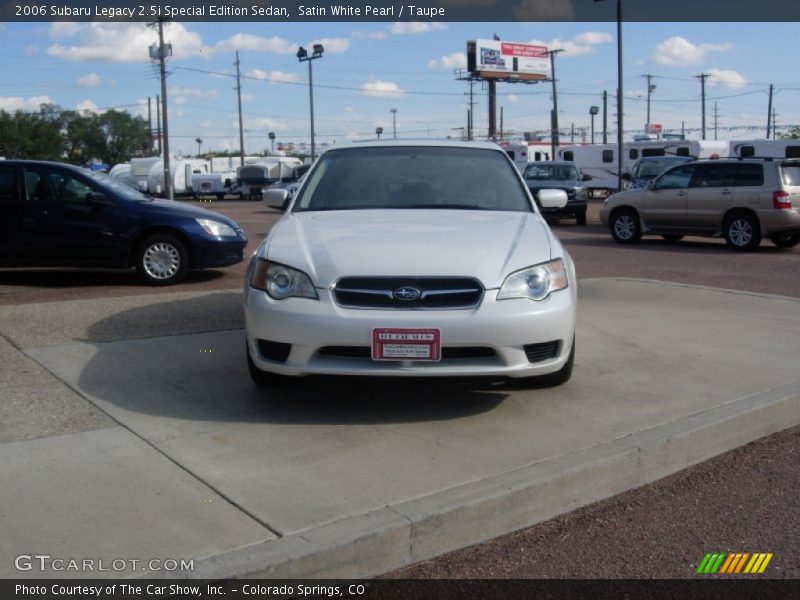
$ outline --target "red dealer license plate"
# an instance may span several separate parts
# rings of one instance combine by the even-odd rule
[[[372,360],[390,360],[439,361],[441,357],[440,329],[406,329],[374,328],[372,334]]]

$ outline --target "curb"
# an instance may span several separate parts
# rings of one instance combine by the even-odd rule
[[[531,464],[506,473],[316,527],[267,542],[196,560],[192,577],[215,579],[244,578],[366,578],[540,523],[554,517],[654,481],[765,436],[800,424],[800,381],[775,388],[605,443]]]

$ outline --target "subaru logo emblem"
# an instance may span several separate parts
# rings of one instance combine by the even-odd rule
[[[416,288],[407,286],[398,288],[393,291],[393,297],[398,300],[403,301],[413,301],[419,299],[421,295],[421,291]]]

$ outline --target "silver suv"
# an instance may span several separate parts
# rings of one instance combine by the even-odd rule
[[[738,250],[751,250],[759,245],[764,236],[781,248],[792,248],[800,242],[800,160],[722,159],[690,162],[667,170],[643,188],[620,192],[608,198],[600,210],[600,220],[609,226],[613,238],[619,243],[635,243],[645,234],[658,234],[668,241],[677,241],[685,235],[724,237],[731,248]]]

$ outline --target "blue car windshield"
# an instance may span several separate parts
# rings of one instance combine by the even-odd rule
[[[380,209],[448,209],[532,212],[531,204],[514,166],[504,152],[479,147],[394,145],[332,149],[324,153],[311,171],[292,210],[296,212],[303,211]]]

